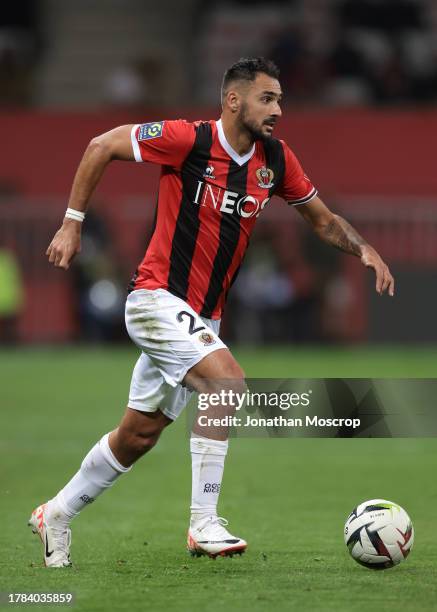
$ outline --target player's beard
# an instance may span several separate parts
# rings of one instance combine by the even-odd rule
[[[240,112],[238,116],[238,120],[241,127],[249,133],[253,141],[263,140],[267,140],[271,138],[271,134],[266,134],[262,132],[262,124],[257,123],[248,116],[248,109],[247,104],[243,102],[241,106]]]

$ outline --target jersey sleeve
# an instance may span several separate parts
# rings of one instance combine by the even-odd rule
[[[283,180],[276,193],[291,205],[300,205],[308,202],[318,194],[317,190],[304,172],[300,163],[297,158],[285,142],[281,141],[283,147],[285,160],[285,168]]]
[[[148,162],[180,168],[183,162],[191,150],[193,146],[195,138],[195,129],[193,124],[183,120],[167,120],[134,125],[131,131],[131,139],[134,156],[137,162]]]

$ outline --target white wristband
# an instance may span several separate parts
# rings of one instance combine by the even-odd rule
[[[85,213],[71,208],[67,208],[65,215],[66,218],[72,219],[81,222],[83,222],[85,218]]]

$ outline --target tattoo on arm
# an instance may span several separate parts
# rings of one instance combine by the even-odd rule
[[[319,233],[320,237],[328,243],[337,248],[345,252],[361,257],[362,253],[362,246],[366,245],[367,243],[351,225],[341,217],[335,214],[334,217]]]

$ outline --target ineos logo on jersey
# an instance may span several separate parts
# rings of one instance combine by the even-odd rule
[[[246,218],[257,217],[270,200],[270,198],[266,198],[261,201],[250,195],[242,195],[236,192],[228,190],[224,190],[219,187],[215,187],[204,181],[198,181],[198,185],[194,199],[194,203],[200,206],[206,206],[225,213],[232,214],[236,211],[239,216]]]

